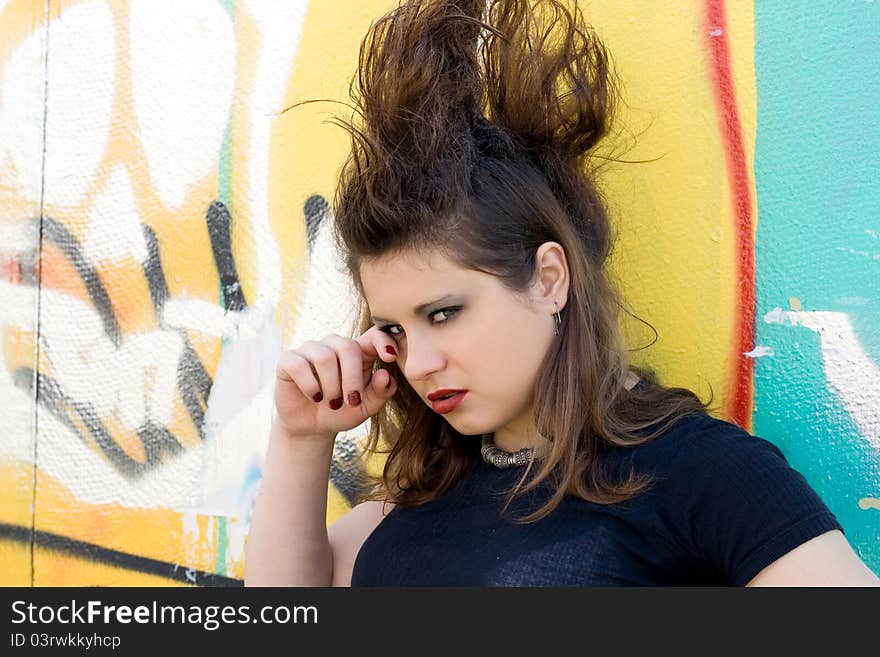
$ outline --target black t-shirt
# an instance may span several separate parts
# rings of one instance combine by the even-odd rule
[[[682,419],[660,437],[637,447],[613,450],[609,455],[612,471],[625,475],[631,462],[638,474],[651,474],[655,483],[649,490],[625,502],[605,506],[567,496],[550,515],[534,523],[516,524],[510,517],[524,516],[549,496],[547,485],[514,498],[504,518],[500,513],[507,495],[522,474],[521,468],[502,470],[478,461],[449,491],[434,501],[413,508],[395,507],[378,525],[360,548],[353,570],[351,586],[593,586],[616,585],[645,586],[742,586],[776,559],[806,541],[828,531],[843,528],[801,474],[791,468],[778,447],[731,424],[700,413]]]

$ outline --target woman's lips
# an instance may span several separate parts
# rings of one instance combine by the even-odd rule
[[[440,414],[444,414],[450,412],[460,405],[468,393],[468,391],[462,391],[446,399],[439,399],[431,402],[434,411]]]

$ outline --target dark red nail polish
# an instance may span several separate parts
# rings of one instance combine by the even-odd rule
[[[385,346],[385,351],[391,355],[397,356],[397,353],[393,346]]]
[[[319,403],[322,401],[323,397],[322,393],[318,391],[313,397],[313,399],[315,403]]]
[[[331,400],[329,403],[331,409],[334,410],[338,410],[342,407],[343,403],[343,399],[342,398],[338,398],[338,399]]]
[[[355,391],[348,395],[349,405],[354,407],[360,405],[361,399],[359,392]]]

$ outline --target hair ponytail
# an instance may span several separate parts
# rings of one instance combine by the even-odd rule
[[[485,41],[483,50],[489,119],[522,142],[546,177],[552,190],[573,220],[576,229],[591,246],[590,253],[595,264],[602,266],[610,251],[610,234],[603,222],[583,222],[583,218],[592,216],[602,203],[597,191],[586,177],[592,170],[589,155],[610,129],[617,95],[610,55],[601,41],[587,24],[575,2],[511,0],[495,0],[490,3],[489,20],[496,29]]]
[[[483,86],[477,44],[483,24],[478,20],[482,0],[431,0],[424,2],[405,2],[375,22],[360,47],[358,72],[350,91],[360,123],[347,125],[352,136],[351,158],[343,172],[336,202],[338,216],[342,216],[343,242],[353,241],[348,236],[379,217],[391,222],[379,227],[405,237],[406,232],[395,220],[403,216],[414,218],[449,212],[466,191],[475,155],[470,130],[474,117],[481,113]]]

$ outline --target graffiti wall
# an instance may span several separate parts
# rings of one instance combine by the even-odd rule
[[[239,585],[252,500],[259,485],[271,418],[275,358],[283,348],[349,328],[354,300],[329,237],[329,201],[349,141],[329,120],[346,109],[333,102],[287,107],[304,100],[345,101],[361,35],[394,1],[157,0],[0,0],[0,448],[0,585]],[[834,17],[811,15],[803,4],[757,8],[750,2],[692,1],[685,3],[584,3],[584,9],[614,54],[626,101],[612,145],[625,154],[607,166],[602,182],[620,235],[612,268],[633,312],[653,325],[657,336],[635,320],[627,324],[636,362],[654,369],[665,383],[714,393],[723,414],[779,446],[831,506],[865,562],[880,573],[880,214],[870,177],[878,159],[877,136],[865,130],[878,103],[878,45],[873,37],[880,7],[870,2],[841,6]],[[350,508],[353,476],[366,465],[357,456],[361,427],[339,437],[331,470],[329,523]],[[853,48],[836,47],[843,35]]]

